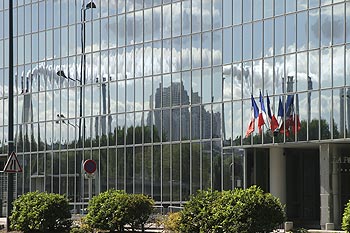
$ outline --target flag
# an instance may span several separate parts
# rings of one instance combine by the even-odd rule
[[[292,130],[294,134],[299,131],[300,131],[301,127],[301,124],[299,116],[299,103],[298,94],[296,94],[295,99],[295,112],[293,117],[293,121]]]
[[[272,112],[270,104],[270,100],[268,94],[267,95],[267,105],[268,119],[270,122],[270,128],[273,133],[278,127],[278,125],[279,125],[277,120],[274,114],[272,114]]]
[[[278,115],[277,114],[278,118],[277,116],[278,125],[278,129],[281,130],[282,127],[285,127],[283,126],[284,116],[284,110],[281,98],[280,96],[279,100]]]
[[[270,126],[269,122],[267,118],[266,110],[265,110],[263,98],[261,93],[260,91],[260,96],[259,100],[261,108],[260,109],[259,113],[258,124],[259,134],[263,133],[262,132],[262,131],[261,127],[265,124],[268,129],[270,128]]]
[[[258,118],[259,114],[259,111],[256,103],[254,99],[253,95],[251,95],[251,100],[252,104],[251,109],[251,119],[246,132],[246,137],[250,136],[251,133],[254,132],[255,128],[255,119]]]
[[[285,120],[285,130],[286,136],[289,136],[290,134],[290,130],[291,128],[294,124],[293,116],[294,114],[294,95],[288,95],[287,98],[285,106],[286,111]]]

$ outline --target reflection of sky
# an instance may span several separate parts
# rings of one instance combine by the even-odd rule
[[[227,48],[212,47],[211,42],[208,47],[204,47],[207,37],[197,34],[192,37],[192,48],[180,49],[182,41],[173,39],[162,43],[157,42],[145,44],[144,47],[128,47],[124,50],[120,49],[116,52],[105,52],[93,54],[92,58],[87,57],[87,83],[93,83],[96,77],[102,77],[111,76],[113,80],[128,77],[141,77],[145,74],[180,71],[184,64],[191,64],[197,68],[204,64],[219,64]],[[338,48],[333,51],[325,47],[320,53],[314,52],[308,56],[304,53],[286,56],[286,64],[277,58],[275,64],[258,62],[241,64],[234,64],[227,75],[232,78],[231,87],[224,86],[224,99],[231,99],[238,100],[242,97],[249,97],[252,92],[257,97],[260,89],[266,90],[274,86],[280,88],[282,84],[282,77],[292,75],[296,77],[298,90],[307,91],[307,75],[311,77],[314,89],[331,85],[330,75],[333,75],[333,81],[344,79],[344,52]],[[310,43],[322,37],[322,45],[328,46],[331,41],[342,43],[341,38],[344,38],[344,5],[340,4],[333,7],[323,7],[321,11],[317,10],[310,11],[310,25],[306,25],[302,20],[306,13],[301,12],[296,15],[296,21],[285,20],[282,24],[277,18],[275,33],[284,32],[278,27],[280,24],[288,28],[297,26],[297,41],[292,41],[286,46],[277,47],[276,53],[282,54],[285,49],[288,54],[294,52],[299,48],[301,52],[307,47],[305,38],[310,37]],[[178,7],[182,4],[190,6],[189,1],[177,2],[171,7],[167,6],[144,10],[142,14],[135,14],[130,17],[127,12],[126,21],[126,45],[131,45],[134,41],[139,42],[138,33],[133,31],[142,20],[138,17],[143,17],[150,25],[154,24],[158,28],[156,23],[162,11],[166,20],[172,14],[173,19],[182,19],[183,23],[188,21],[199,33],[200,27],[208,29],[207,21],[201,19],[213,18],[214,20],[221,17],[221,13],[213,1],[203,0],[202,5],[193,3],[191,9]],[[50,90],[62,87],[71,87],[66,96],[62,96],[61,101],[67,103],[56,109],[56,105],[52,104],[55,110],[77,115],[67,106],[75,106],[79,88],[75,88],[79,83],[59,78],[55,73],[62,68],[68,76],[74,79],[80,79],[80,64],[62,60],[62,64],[46,65],[40,64],[32,69],[21,72],[17,74],[18,87],[20,77],[33,75],[33,85],[39,85],[40,90]],[[87,19],[95,19],[99,16],[107,15],[108,6],[112,9],[117,9],[118,13],[125,12],[120,8],[126,6],[127,9],[141,9],[142,1],[135,1],[135,5],[129,5],[134,1],[116,0],[102,0],[97,3],[99,9],[88,12]],[[117,47],[116,40],[108,40],[108,36],[102,36],[97,44],[93,39],[86,47],[86,51],[97,51],[108,46]],[[102,20],[99,30],[102,35],[117,34],[117,20],[113,21]],[[93,101],[86,101],[86,108],[95,113],[99,111],[100,105],[93,102],[99,93],[99,89],[91,89],[87,97]],[[81,50],[79,42],[77,47],[67,45],[62,38],[61,54],[64,50],[70,50],[66,54],[72,55]],[[118,109],[124,111],[126,107],[133,105],[128,98],[124,101],[112,99],[111,105],[117,105]],[[46,97],[46,104],[55,102],[56,97],[63,94],[59,92],[51,92]],[[164,23],[162,30],[168,38],[172,32],[171,28],[175,23]],[[262,34],[261,25],[252,24],[252,34]],[[254,49],[249,44],[247,50],[261,51],[263,44],[254,42]],[[39,119],[50,119],[51,110],[47,108],[46,112],[39,111],[39,114],[43,114],[47,117],[39,116]],[[135,105],[135,109],[142,109],[142,100],[138,97]],[[222,33],[223,41],[235,35],[228,33]],[[272,46],[264,49],[266,54],[271,55],[273,50]],[[300,108],[300,116],[306,116],[307,110]],[[62,0],[61,4],[72,4],[70,0]],[[39,97],[39,107],[45,105],[44,101]],[[93,24],[94,33],[98,29],[97,24]],[[350,60],[349,51],[345,55],[348,62]],[[22,45],[26,45],[25,38],[21,37]],[[248,107],[244,116],[250,115]],[[309,36],[304,30],[309,27]],[[145,105],[149,106],[148,100],[144,100]],[[214,17],[210,15],[213,6]],[[318,70],[320,60],[322,70]],[[5,83],[4,87],[5,91],[9,85]],[[226,123],[230,125],[229,119],[225,119]],[[131,85],[130,81],[126,82],[126,86]],[[327,97],[322,92],[322,99]],[[329,74],[328,80],[323,78]],[[333,115],[340,115],[336,111]],[[301,5],[297,9],[305,7]],[[100,59],[94,59],[96,55]],[[297,66],[293,62],[297,60]],[[306,101],[305,97],[300,101]],[[79,10],[79,5],[75,8]],[[331,33],[333,29],[333,39]],[[213,37],[213,33],[208,34]],[[333,25],[331,21],[333,16]]]

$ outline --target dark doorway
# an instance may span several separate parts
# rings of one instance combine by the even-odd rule
[[[319,227],[320,215],[320,176],[319,153],[319,149],[285,149],[286,163],[287,195],[287,203],[286,208],[288,221],[289,220],[293,221],[295,226],[300,227]]]

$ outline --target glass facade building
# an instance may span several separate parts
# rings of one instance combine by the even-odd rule
[[[89,186],[82,167],[83,160],[92,159],[97,162],[97,169],[92,184],[92,196],[111,188],[126,190],[130,193],[144,193],[152,196],[160,206],[179,206],[198,190],[210,188],[225,190],[257,184],[276,195],[287,205],[287,217],[302,225],[316,225],[324,227],[329,221],[339,226],[343,205],[350,197],[350,145],[350,2],[342,0],[96,0],[92,3],[87,0],[14,0],[14,83],[9,84],[9,1],[0,1],[0,166],[5,164],[8,152],[8,85],[14,86],[14,120],[15,150],[24,172],[15,175],[16,195],[35,190],[66,194],[74,210],[79,212],[87,206]],[[294,120],[288,131],[286,124],[275,135],[265,125],[247,138],[246,133],[251,117],[251,94],[258,103],[260,93],[266,98],[268,93],[272,111],[277,117],[280,99],[283,103],[293,95],[294,115],[299,115],[300,123]],[[6,178],[1,174],[0,198],[5,199]],[[283,119],[286,123],[288,110],[284,109]]]

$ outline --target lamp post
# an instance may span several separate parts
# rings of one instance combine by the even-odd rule
[[[9,0],[9,92],[8,119],[9,117],[8,126],[8,157],[14,150],[14,126],[13,115],[14,117],[13,110],[13,78],[14,74],[13,61],[13,0]],[[10,222],[9,217],[13,207],[13,190],[14,192],[13,185],[13,173],[7,173],[7,215],[6,228],[8,232],[10,229]]]

